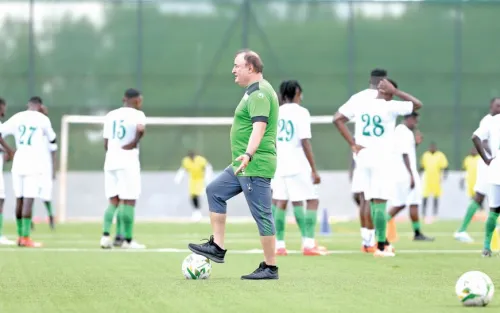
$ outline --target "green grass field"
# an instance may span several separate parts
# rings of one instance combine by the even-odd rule
[[[137,224],[136,229],[137,239],[149,247],[144,251],[128,251],[117,249],[106,252],[98,248],[101,230],[99,224],[61,224],[55,232],[49,231],[47,225],[37,225],[32,237],[43,242],[45,247],[41,249],[10,247],[0,247],[0,312],[56,313],[89,312],[95,313],[114,312],[197,312],[217,313],[222,312],[310,312],[433,313],[462,312],[471,308],[462,308],[454,292],[455,281],[463,273],[470,270],[479,270],[488,274],[496,285],[500,286],[499,258],[495,257],[486,259],[480,256],[483,224],[473,221],[469,232],[478,243],[466,244],[453,241],[452,234],[458,223],[441,222],[431,225],[423,225],[424,233],[437,237],[434,243],[411,242],[411,228],[409,223],[398,223],[400,240],[396,245],[396,258],[379,259],[361,252],[358,223],[344,223],[332,224],[333,235],[319,238],[319,243],[328,247],[332,254],[322,257],[305,257],[298,253],[279,258],[280,281],[240,281],[240,276],[254,270],[262,259],[256,228],[253,224],[228,224],[226,264],[213,264],[211,279],[204,281],[186,281],[181,272],[181,261],[188,255],[187,244],[209,237],[211,227],[207,224]],[[287,248],[296,252],[301,247],[296,225],[287,225]],[[499,311],[500,299],[496,298],[488,307],[478,310]],[[14,224],[7,224],[5,233],[14,239]]]

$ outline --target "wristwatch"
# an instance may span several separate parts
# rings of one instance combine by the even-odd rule
[[[249,157],[249,161],[252,161],[253,157],[250,153],[247,152],[243,153]]]

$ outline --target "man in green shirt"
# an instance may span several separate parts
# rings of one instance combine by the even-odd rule
[[[243,192],[249,206],[251,213],[257,224],[264,253],[264,260],[253,273],[240,277],[244,279],[279,279],[276,263],[275,240],[275,228],[271,208],[271,191],[270,182],[274,175],[276,168],[276,143],[279,106],[277,94],[269,83],[263,79],[263,64],[258,54],[249,50],[242,50],[237,53],[234,62],[233,72],[236,84],[246,88],[244,95],[236,109],[230,135],[233,162],[213,181],[206,188],[207,197],[209,204],[210,216],[213,233],[209,241],[203,244],[189,244],[189,249],[195,253],[204,256],[217,263],[224,263],[225,252],[224,242],[227,200]]]

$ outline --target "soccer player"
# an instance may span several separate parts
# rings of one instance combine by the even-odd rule
[[[263,64],[258,54],[250,50],[242,50],[236,54],[232,72],[238,85],[247,89],[236,109],[230,135],[230,139],[233,161],[226,169],[207,186],[206,191],[209,205],[210,217],[213,234],[208,242],[201,244],[189,244],[189,249],[193,252],[204,256],[217,263],[223,263],[226,252],[224,245],[227,203],[226,201],[243,192],[249,206],[251,214],[256,221],[264,254],[264,260],[254,272],[240,278],[254,280],[279,278],[278,269],[276,265],[275,236],[275,227],[271,207],[271,191],[270,182],[276,171],[276,144],[279,108],[278,97],[271,84],[263,78]]]
[[[105,118],[103,133],[106,155],[104,165],[105,191],[106,196],[109,200],[109,205],[104,215],[103,234],[100,244],[103,249],[108,249],[112,247],[112,242],[110,236],[110,231],[114,216],[117,210],[117,219],[121,219],[125,239],[122,244],[121,248],[142,249],[146,247],[133,240],[133,233],[135,209],[135,204],[141,192],[141,184],[139,150],[139,143],[145,132],[146,116],[141,110],[143,98],[138,90],[131,88],[125,91],[123,100],[124,106],[108,113]],[[121,230],[116,233],[120,234]]]
[[[375,226],[377,239],[377,249],[373,256],[390,257],[395,256],[393,247],[386,241],[386,204],[392,195],[394,187],[393,173],[394,141],[394,133],[397,116],[407,115],[421,108],[422,104],[418,99],[398,89],[396,83],[391,80],[385,79],[380,82],[377,98],[370,101],[366,100],[340,107],[334,118],[334,122],[340,133],[348,143],[356,157],[357,165],[363,180],[368,183],[364,192],[366,200],[370,202],[371,209]],[[355,120],[355,142],[346,125],[349,120]],[[394,95],[405,101],[391,100]]]
[[[460,227],[454,235],[454,238],[459,241],[466,242],[473,242],[473,240],[467,232],[468,227],[477,210],[481,207],[486,196],[489,192],[491,187],[488,176],[488,167],[481,158],[477,163],[477,176],[475,181],[474,190],[475,193],[468,207],[462,223]],[[490,102],[490,112],[480,121],[479,128],[482,129],[486,129],[489,122],[492,117],[500,113],[500,98],[492,98]],[[492,150],[490,147],[489,140],[485,139],[482,143],[487,158],[492,158]]]
[[[9,160],[7,153],[3,153],[3,150],[0,150],[0,245],[15,245],[14,241],[10,240],[5,236],[3,234],[3,211],[5,196],[5,189],[3,173],[3,166],[4,162]],[[7,102],[2,98],[0,98],[0,117],[4,118],[6,109]]]
[[[438,150],[435,142],[432,142],[429,147],[429,150],[424,153],[421,158],[421,170],[424,174],[423,203],[423,213],[426,223],[430,224],[436,219],[438,214],[439,200],[442,193],[441,182],[441,175],[445,178],[447,177],[448,167],[448,161],[444,153]],[[432,196],[433,198],[433,217],[427,217],[427,208],[428,198]]]
[[[361,250],[367,253],[373,253],[375,250],[375,232],[373,224],[369,202],[365,201],[364,189],[366,188],[366,182],[363,182],[357,170],[354,154],[350,169],[351,191],[353,193],[353,197],[359,208],[359,213],[361,228],[362,245]],[[368,88],[351,96],[347,102],[342,106],[349,106],[365,100],[372,100],[376,98],[378,94],[377,86],[381,81],[387,77],[387,71],[383,69],[375,69],[370,72],[369,86]]]
[[[482,255],[489,258],[492,254],[491,247],[491,241],[493,233],[495,230],[498,218],[500,214],[500,175],[497,174],[500,172],[500,163],[496,157],[497,156],[500,144],[500,115],[495,115],[490,118],[484,123],[480,124],[479,128],[473,133],[472,140],[479,154],[484,162],[488,167],[488,180],[490,184],[490,191],[488,194],[488,199],[490,210],[485,226],[485,234],[484,245]],[[488,156],[483,142],[484,140],[488,140],[488,144],[490,148],[490,156]]]
[[[462,163],[462,168],[464,171],[463,176],[460,180],[460,187],[462,190],[465,189],[467,196],[472,199],[474,195],[474,186],[476,181],[477,175],[477,169],[480,158],[475,148],[472,148],[469,153],[464,159]]]
[[[46,151],[47,146],[46,142],[47,138],[51,144],[56,144],[56,136],[49,120],[48,117],[41,113],[42,99],[36,96],[31,98],[28,103],[28,110],[17,113],[0,126],[0,132],[3,136],[10,135],[14,135],[17,149],[13,159],[12,171],[12,180],[14,193],[17,199],[16,208],[17,231],[19,236],[18,243],[19,246],[34,248],[41,247],[41,244],[33,241],[30,236],[31,232],[32,214],[33,200],[39,196],[40,176],[42,175],[44,168],[43,156]],[[0,142],[7,152],[12,151],[1,138]]]
[[[200,208],[200,197],[205,188],[205,183],[209,181],[212,175],[212,167],[205,157],[198,155],[193,151],[189,151],[187,156],[183,158],[181,167],[178,171],[174,179],[175,183],[179,185],[186,171],[189,175],[189,193],[193,205],[192,220],[196,222],[201,220],[202,216]]]
[[[279,115],[277,141],[277,163],[276,172],[272,183],[273,191],[272,197],[277,207],[274,215],[276,228],[276,247],[278,255],[287,255],[286,247],[284,239],[286,212],[286,207],[289,199],[292,203],[295,217],[303,239],[303,254],[309,256],[326,255],[325,251],[320,249],[316,246],[315,233],[317,218],[317,212],[319,204],[317,186],[320,182],[320,177],[317,171],[311,144],[311,129],[310,114],[308,110],[301,106],[302,88],[296,79],[281,82],[280,89],[280,95],[283,102],[279,108]],[[306,204],[306,210],[304,214],[304,200]]]
[[[423,234],[420,229],[419,214],[419,206],[422,201],[422,197],[421,184],[417,167],[416,146],[417,144],[414,132],[418,124],[418,113],[414,112],[404,116],[403,122],[396,127],[394,132],[395,146],[397,159],[395,165],[395,178],[396,186],[395,191],[391,200],[392,207],[388,214],[388,238],[389,242],[395,241],[391,237],[391,233],[395,234],[395,224],[394,217],[408,205],[414,233],[414,241],[433,241],[435,238],[428,237]]]
[[[53,180],[55,179],[56,175],[56,161],[57,143],[50,143],[49,138],[46,141],[46,153],[42,156],[44,163],[43,172],[41,176],[39,198],[43,201],[46,208],[49,219],[49,223],[52,230],[55,228],[55,223],[53,214],[52,203]],[[41,112],[48,117],[48,108],[42,104],[41,108]]]

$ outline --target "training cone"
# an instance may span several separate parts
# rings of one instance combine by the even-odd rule
[[[495,228],[494,232],[492,237],[490,247],[491,245],[491,250],[495,252],[499,252],[500,250],[499,233],[499,229],[497,228]]]
[[[325,207],[322,211],[321,215],[320,230],[320,235],[324,236],[328,236],[331,235],[331,228],[329,222],[328,210]]]

